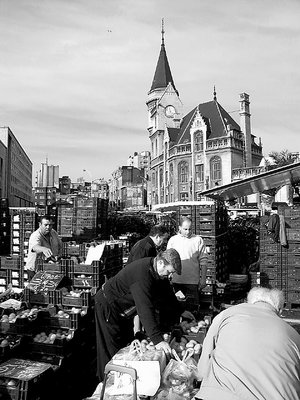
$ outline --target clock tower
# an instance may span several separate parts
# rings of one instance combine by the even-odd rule
[[[148,93],[147,103],[148,113],[148,128],[150,139],[156,130],[164,130],[165,126],[172,127],[177,127],[182,116],[183,106],[174,83],[167,56],[164,41],[164,24],[162,20],[162,31],[161,48],[155,72],[150,91]]]
[[[170,137],[170,129],[178,130],[180,126],[180,122],[183,116],[183,105],[181,101],[173,79],[166,52],[164,40],[164,23],[162,19],[161,43],[161,47],[159,56],[150,91],[149,90],[146,104],[148,109],[148,130],[151,143],[151,164],[150,168],[152,192],[151,197],[152,204],[156,204],[164,199],[168,190],[168,179],[169,170],[168,159],[169,145],[172,140]]]

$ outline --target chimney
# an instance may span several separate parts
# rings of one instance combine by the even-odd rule
[[[245,93],[241,93],[239,103],[240,101],[240,112],[239,110],[240,118],[240,123],[241,131],[242,131],[244,135],[245,147],[245,167],[251,167],[252,165],[251,137],[250,112],[250,108],[249,95]]]

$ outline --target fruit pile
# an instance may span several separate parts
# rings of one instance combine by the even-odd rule
[[[189,340],[184,336],[180,337],[180,341],[175,337],[171,340],[170,345],[171,349],[174,349],[180,358],[181,358],[186,354],[186,350],[189,349],[193,349],[193,355],[199,355],[202,347],[202,345],[193,339]]]
[[[53,330],[48,334],[45,333],[47,332],[41,332],[35,335],[33,339],[34,342],[39,343],[49,344],[53,344],[58,341],[66,340],[70,340],[73,338],[74,332],[75,331],[70,331],[67,329],[56,329],[58,330]]]
[[[22,319],[27,318],[28,320],[32,320],[36,318],[39,310],[37,307],[35,307],[31,309],[27,309],[16,312],[11,312],[8,314],[3,314],[1,318],[0,322],[4,322],[15,323],[17,319],[18,318]]]
[[[21,338],[21,336],[19,335],[8,335],[0,334],[0,346],[1,348],[5,348],[9,347],[11,349],[20,344]]]

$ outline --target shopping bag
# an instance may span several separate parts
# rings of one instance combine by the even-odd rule
[[[134,340],[131,345],[122,349],[112,358],[111,362],[116,365],[134,368],[137,373],[137,383],[136,381],[138,395],[149,396],[154,396],[160,386],[161,372],[161,363],[165,362],[165,357],[160,353],[164,352],[155,349],[142,351],[142,345],[138,340]],[[115,375],[113,387],[109,389],[109,394],[127,394],[132,393],[132,382],[130,376],[124,374],[122,375]]]

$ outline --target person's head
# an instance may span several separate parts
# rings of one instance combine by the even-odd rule
[[[263,287],[253,287],[249,292],[247,296],[247,301],[249,304],[253,304],[261,302],[267,303],[274,307],[277,313],[280,313],[283,308],[284,304],[284,295],[282,291],[278,289],[271,289]]]
[[[175,272],[180,275],[181,275],[181,268],[182,270],[180,255],[175,249],[171,248],[164,251],[165,252],[160,252],[155,258],[155,265],[158,275],[162,278],[168,278],[170,279]]]
[[[192,223],[191,219],[187,217],[183,217],[180,222],[179,228],[179,232],[182,236],[186,237],[190,237],[192,234]]]
[[[41,233],[45,235],[46,234],[50,233],[50,232],[52,229],[53,221],[51,216],[47,215],[44,215],[39,218],[39,225]]]
[[[162,225],[153,225],[149,233],[149,235],[153,241],[156,246],[159,247],[167,240],[168,236],[168,230],[166,226]]]

